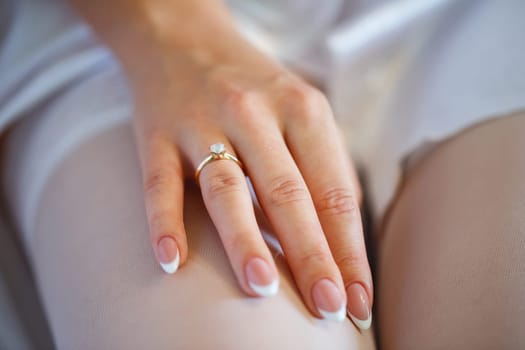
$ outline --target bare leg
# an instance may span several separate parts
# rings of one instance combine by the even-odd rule
[[[525,336],[523,332],[525,321],[525,221],[525,114],[518,115],[499,119],[476,126],[440,145],[423,159],[409,174],[380,236],[379,246],[377,322],[382,349],[525,349]]]
[[[190,249],[189,261],[174,275],[165,275],[156,263],[149,243],[141,187],[140,175],[130,128],[126,125],[113,129],[88,141],[71,153],[56,169],[41,196],[35,228],[28,247],[54,337],[59,349],[374,349],[372,332],[359,333],[348,320],[341,324],[313,319],[305,308],[290,278],[283,258],[278,258],[281,276],[281,290],[278,296],[266,299],[250,298],[243,295],[237,285],[217,235],[206,214],[198,193],[190,186],[186,193],[185,213]]]

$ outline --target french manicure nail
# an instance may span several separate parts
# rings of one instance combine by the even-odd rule
[[[366,330],[371,327],[372,318],[372,314],[371,312],[367,294],[363,286],[359,283],[353,283],[348,286],[346,290],[347,294],[348,306],[348,314],[349,316],[356,326],[362,330]]]
[[[171,274],[175,273],[178,269],[180,260],[179,253],[176,241],[170,236],[165,236],[158,242],[157,253],[160,265],[166,273]]]
[[[259,295],[265,297],[273,296],[277,294],[279,287],[279,280],[271,267],[264,259],[257,257],[250,259],[246,265],[245,270],[249,286],[255,292]]]
[[[321,316],[325,319],[341,322],[346,318],[346,304],[344,296],[334,282],[325,278],[315,283],[312,290],[312,298]]]

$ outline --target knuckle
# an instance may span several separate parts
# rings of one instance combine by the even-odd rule
[[[283,176],[285,177],[280,177],[273,181],[271,183],[269,195],[269,201],[271,205],[279,207],[285,205],[306,200],[309,198],[309,194],[303,182],[297,179],[287,176]]]
[[[310,120],[312,121],[323,120],[329,110],[329,105],[327,100],[323,93],[317,89],[301,82],[300,84],[293,84],[287,87],[285,94],[285,97],[289,104],[291,104],[294,111],[293,115],[297,116],[301,121]]]
[[[342,274],[353,272],[361,266],[362,262],[362,260],[360,256],[356,254],[350,254],[346,253],[336,258],[335,261],[340,270],[344,273]]]
[[[162,170],[156,170],[149,173],[145,178],[143,183],[143,187],[144,191],[148,196],[157,194],[162,193],[162,189],[169,186],[173,183],[173,176],[169,172]]]
[[[304,252],[299,256],[298,261],[299,266],[313,266],[311,265],[327,266],[331,263],[333,264],[331,257],[324,251],[322,249],[316,248],[317,249],[312,249]]]
[[[319,214],[324,216],[345,215],[355,215],[358,210],[357,198],[350,189],[344,188],[334,188],[326,191],[318,199],[315,204]]]
[[[234,87],[230,87],[226,93],[225,101],[227,108],[231,115],[243,121],[247,119],[251,119],[255,114],[256,96],[255,92],[239,88]]]
[[[233,174],[223,173],[219,173],[211,174],[206,180],[205,190],[208,196],[212,200],[217,197],[228,193],[237,192],[242,190],[243,183],[241,178]]]

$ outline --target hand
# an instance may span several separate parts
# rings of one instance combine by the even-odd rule
[[[238,64],[204,63],[194,57],[175,58],[161,56],[153,67],[156,73],[148,75],[136,90],[137,111],[135,127],[142,164],[145,196],[152,243],[158,260],[168,273],[173,273],[187,258],[187,246],[183,220],[183,181],[185,177],[192,177],[197,166],[209,153],[209,145],[221,142],[244,163],[246,173],[253,183],[259,202],[275,230],[305,303],[315,316],[340,320],[345,317],[348,293],[348,309],[355,323],[362,328],[368,328],[372,298],[372,284],[365,249],[359,207],[360,192],[353,167],[350,162],[328,103],[322,93],[268,59],[261,59],[255,67],[252,60],[239,60]],[[233,161],[212,161],[200,173],[200,186],[206,207],[218,231],[241,288],[249,295],[269,296],[277,292],[278,274],[272,256],[259,231],[245,176],[239,166]]]

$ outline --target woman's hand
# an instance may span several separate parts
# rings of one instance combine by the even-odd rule
[[[136,105],[135,129],[142,166],[146,204],[152,244],[159,262],[166,272],[172,273],[187,260],[188,250],[183,220],[183,179],[192,177],[197,166],[208,155],[210,144],[221,143],[244,163],[245,173],[234,161],[213,161],[203,168],[199,180],[205,205],[218,231],[241,288],[249,295],[268,296],[276,293],[278,288],[278,274],[271,254],[263,239],[257,224],[245,174],[250,178],[261,206],[273,227],[306,305],[317,317],[344,320],[347,307],[355,323],[361,328],[369,328],[372,302],[372,283],[365,250],[359,206],[360,193],[354,169],[350,162],[328,103],[322,93],[251,47],[223,19],[228,17],[223,14],[205,20],[185,37],[161,35],[160,45],[150,45],[148,52],[129,59],[129,45],[115,44],[127,71],[134,93]]]

